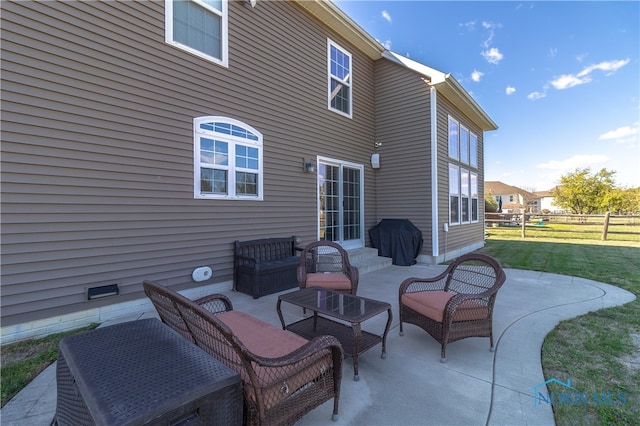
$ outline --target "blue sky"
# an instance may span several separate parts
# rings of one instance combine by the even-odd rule
[[[392,51],[454,76],[498,125],[498,131],[485,132],[485,181],[499,181],[531,191],[549,190],[559,183],[560,176],[588,166],[595,173],[603,168],[616,172],[616,184],[625,187],[640,187],[640,146],[639,135],[640,113],[640,1],[557,2],[553,1],[520,2],[514,1],[407,1],[335,0],[335,4],[371,35]]]

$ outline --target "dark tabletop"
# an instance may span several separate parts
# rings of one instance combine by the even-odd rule
[[[351,322],[361,322],[378,314],[389,309],[391,307],[389,303],[338,292],[316,287],[311,287],[284,294],[279,296],[279,300],[283,301],[340,319]]]

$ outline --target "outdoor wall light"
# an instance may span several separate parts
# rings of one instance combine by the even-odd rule
[[[371,164],[372,168],[376,169],[380,168],[380,154],[378,153],[373,153],[371,156]]]
[[[252,8],[256,6],[257,0],[245,0]]]
[[[306,161],[303,157],[303,171],[307,173],[314,173],[316,170],[316,166],[315,162],[310,161]]]

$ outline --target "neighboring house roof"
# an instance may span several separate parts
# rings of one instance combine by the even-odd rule
[[[311,13],[332,29],[350,41],[370,57],[375,60],[383,58],[402,65],[426,77],[429,84],[450,101],[484,131],[497,130],[498,126],[451,74],[442,72],[385,49],[383,45],[376,40],[330,1],[320,0],[311,1],[307,0],[302,0],[297,3]]]
[[[485,191],[490,193],[494,195],[519,194],[528,199],[535,198],[535,195],[532,193],[515,186],[508,185],[500,181],[485,181],[484,185]]]
[[[553,197],[555,196],[555,192],[559,187],[560,186],[556,186],[546,191],[540,191],[534,192],[534,196],[535,195],[542,198],[543,197]]]

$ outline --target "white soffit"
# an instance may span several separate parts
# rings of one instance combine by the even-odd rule
[[[385,48],[376,40],[336,6],[331,1],[319,0],[297,0],[298,5],[316,17],[326,25],[352,43],[366,54],[372,59],[376,60],[381,58]]]

